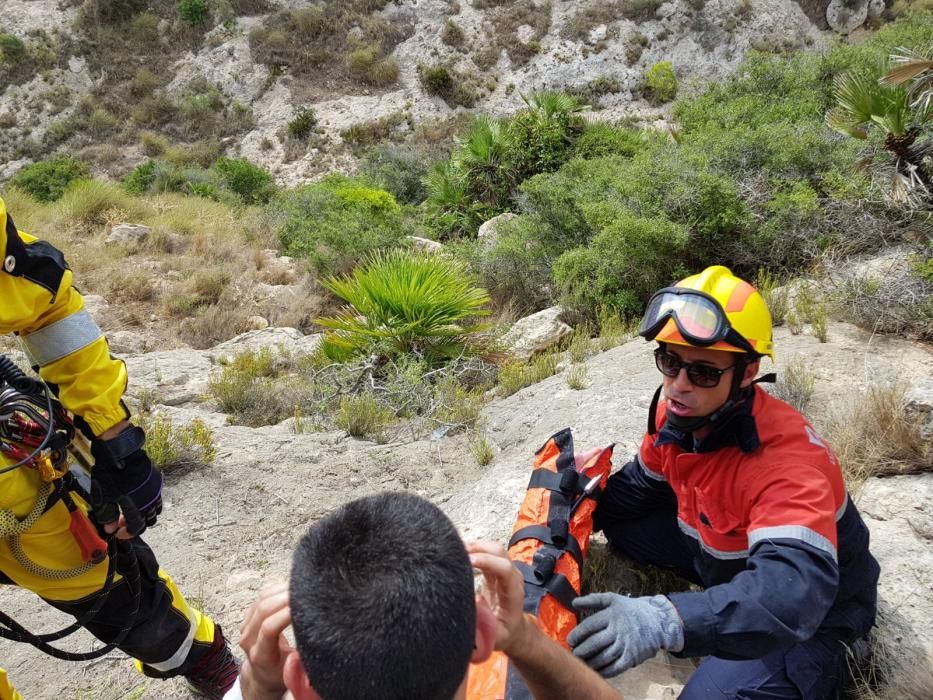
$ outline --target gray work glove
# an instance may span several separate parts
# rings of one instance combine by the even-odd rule
[[[575,599],[573,605],[577,610],[594,612],[571,631],[567,640],[574,653],[605,678],[610,678],[651,658],[661,649],[680,652],[684,645],[683,624],[675,608],[668,598],[662,595],[632,598],[612,593],[598,593]]]

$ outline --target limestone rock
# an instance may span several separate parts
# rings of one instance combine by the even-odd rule
[[[826,19],[831,28],[835,31],[844,34],[849,34],[863,25],[868,17],[869,9],[869,0],[831,0],[826,10]]]
[[[301,356],[311,354],[316,350],[323,335],[319,334],[305,336],[299,330],[292,328],[280,328],[270,327],[245,332],[206,351],[214,360],[221,363],[230,361],[238,354],[246,351],[257,352],[266,347],[276,351],[283,351],[296,356]]]
[[[127,330],[115,330],[107,333],[107,338],[109,345],[111,351],[119,355],[131,355],[143,353],[148,349],[147,339],[142,334]]]
[[[101,295],[83,295],[84,307],[97,322],[101,324],[103,319],[109,312],[109,303]]]
[[[405,237],[412,247],[418,250],[431,253],[436,253],[442,251],[444,246],[439,242],[421,237],[409,235]]]
[[[881,16],[885,9],[885,0],[870,0],[868,7],[868,18],[874,19]]]
[[[206,391],[212,363],[206,352],[187,349],[180,349],[145,354],[125,358],[129,380],[128,395],[138,400],[145,395],[155,396],[157,401],[172,406],[176,406],[197,401]]]
[[[503,223],[511,220],[519,216],[513,213],[503,213],[483,223],[480,227],[477,234],[477,238],[483,241],[489,247],[494,246],[498,239],[499,233],[499,226]]]
[[[109,244],[118,243],[122,244],[131,243],[140,243],[146,240],[151,233],[152,229],[146,225],[124,223],[113,226],[105,242]]]
[[[926,439],[933,440],[933,379],[928,379],[914,386],[908,393],[906,397],[906,409],[908,413],[917,417],[921,422],[921,431]]]
[[[881,566],[879,585],[879,624],[876,633],[887,658],[896,668],[907,669],[933,661],[933,630],[929,623],[933,616],[933,600],[929,588],[933,574],[933,473],[870,479],[863,487],[857,504],[871,532],[871,550]]]
[[[554,306],[521,319],[515,323],[502,339],[503,343],[513,355],[522,360],[526,360],[536,353],[551,348],[573,332],[573,328],[561,321],[560,316],[563,310],[560,306]]]

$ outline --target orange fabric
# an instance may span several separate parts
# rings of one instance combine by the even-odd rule
[[[507,700],[506,687],[508,672],[507,658],[497,651],[485,663],[471,666],[467,688],[467,700]],[[539,626],[547,635],[568,649],[566,638],[578,622],[575,612],[567,609],[552,595],[546,594],[540,602],[537,620]],[[551,491],[536,487],[528,489],[513,528],[513,534],[523,528],[534,525],[547,525]],[[592,517],[597,503],[591,498],[585,498],[571,516],[569,532],[574,537],[585,560],[593,527]],[[611,446],[593,457],[581,470],[590,479],[600,474],[599,488],[604,490],[611,468]],[[555,572],[565,576],[579,596],[581,589],[581,570],[572,554],[565,552],[557,561]],[[542,469],[558,473],[557,462],[561,450],[552,437],[535,455],[534,470]],[[536,551],[545,545],[534,539],[522,539],[509,548],[509,557],[514,561],[531,564]]]

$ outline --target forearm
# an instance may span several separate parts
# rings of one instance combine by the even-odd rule
[[[570,697],[581,700],[622,700],[622,695],[579,659],[544,634],[531,619],[526,616],[523,632],[518,643],[507,651],[510,660],[518,671],[536,700],[565,700]]]

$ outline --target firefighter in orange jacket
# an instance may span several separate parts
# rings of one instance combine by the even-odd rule
[[[0,511],[6,511],[6,521],[21,524],[31,514],[39,519],[17,535],[0,530],[0,582],[29,589],[55,607],[79,618],[86,617],[105,584],[109,560],[85,563],[70,527],[69,502],[89,514],[107,532],[129,541],[138,562],[141,577],[136,619],[127,619],[136,605],[126,579],[115,579],[104,605],[84,626],[104,643],[116,639],[124,627],[131,626],[118,647],[135,658],[138,666],[147,676],[162,678],[185,675],[192,690],[210,698],[220,698],[236,678],[237,665],[218,625],[188,604],[169,575],[160,568],[150,548],[138,537],[147,525],[155,525],[162,508],[162,478],[145,452],[143,430],[130,424],[122,398],[128,381],[124,363],[111,357],[105,337],[85,308],[81,295],[72,287],[72,274],[61,253],[48,243],[18,231],[0,198],[0,251],[3,255],[0,288],[0,332],[17,334],[27,355],[45,382],[54,387],[63,406],[74,414],[76,422],[90,438],[94,461],[89,504],[77,494],[57,496],[61,489],[53,482],[45,505],[39,499],[45,492],[39,470],[27,467],[11,468],[13,461],[0,453]],[[0,700],[17,697],[3,674],[0,678]]]
[[[771,318],[763,298],[753,287],[721,266],[713,266],[653,295],[642,322],[641,336],[659,343],[654,359],[664,378],[650,409],[647,433],[635,458],[611,477],[595,512],[595,523],[614,547],[636,560],[673,569],[705,590],[632,598],[604,592],[576,600],[575,607],[593,611],[567,638],[576,653],[607,678],[645,661],[662,649],[687,657],[706,657],[681,693],[682,700],[790,698],[824,700],[833,697],[847,646],[865,635],[874,624],[879,566],[868,549],[869,533],[846,489],[838,461],[829,447],[799,412],[755,385],[761,356],[773,356]]]

